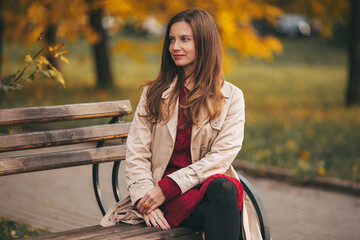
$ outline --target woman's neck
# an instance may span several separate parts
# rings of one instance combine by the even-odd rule
[[[187,68],[184,67],[185,76],[187,76],[187,78],[184,83],[184,85],[187,89],[192,90],[195,84],[193,76],[191,73],[192,73],[192,69],[190,69],[190,66],[185,67]]]
[[[192,76],[191,76],[185,80],[184,85],[188,90],[192,90],[193,89],[195,84],[194,80]]]

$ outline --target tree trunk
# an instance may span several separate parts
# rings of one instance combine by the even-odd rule
[[[56,35],[57,27],[53,25],[50,25],[46,30],[45,35],[44,33],[44,38],[48,46],[52,46],[56,44]],[[46,59],[56,68],[59,70],[60,70],[59,62],[57,58],[55,58],[53,54],[51,54],[47,51]]]
[[[0,0],[0,80],[2,77],[2,67],[3,61],[2,63],[3,58],[3,54],[4,36],[4,23],[3,10],[2,12],[3,6],[3,2],[4,1]]]
[[[351,0],[351,8],[349,40],[349,73],[347,90],[346,95],[346,102],[348,106],[356,104],[360,104],[360,0]]]
[[[93,44],[94,59],[97,77],[97,87],[101,89],[109,89],[113,87],[112,75],[111,75],[109,62],[110,63],[107,46],[106,36],[105,31],[102,25],[102,9],[97,9],[90,12],[90,23],[96,32],[100,35],[100,39],[97,43]],[[91,0],[89,2],[91,5]]]

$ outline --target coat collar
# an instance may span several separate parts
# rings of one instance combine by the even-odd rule
[[[176,135],[177,131],[178,117],[178,100],[179,102],[178,97],[174,105],[174,109],[172,109],[171,117],[167,123],[166,124],[168,128],[170,134],[174,144],[175,142]],[[201,109],[199,114],[200,119],[200,123],[196,126],[194,125],[192,129],[192,135],[191,139],[193,140],[196,135],[199,131],[206,123],[208,120],[206,117],[207,115],[204,109]],[[164,103],[166,107],[169,103],[169,99],[176,85],[177,79],[177,75],[169,86],[162,94],[162,99],[164,99]],[[226,99],[230,98],[230,94],[228,89],[226,88],[224,83],[221,90],[223,94]]]
[[[168,99],[173,91],[176,85],[177,81],[177,75],[169,86],[162,94],[162,99]],[[222,92],[225,98],[229,98],[230,96],[229,91],[228,93],[228,89],[225,88],[225,84],[224,83],[221,89]]]

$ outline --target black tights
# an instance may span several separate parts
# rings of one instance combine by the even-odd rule
[[[217,178],[210,183],[203,199],[191,215],[180,224],[180,226],[187,227],[197,230],[204,230],[206,240],[220,240],[218,239],[227,240],[238,240],[241,233],[241,219],[237,201],[237,191],[235,185],[230,181],[224,178]]]

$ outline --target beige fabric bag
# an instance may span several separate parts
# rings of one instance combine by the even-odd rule
[[[143,215],[141,214],[132,206],[131,201],[129,196],[127,196],[127,197],[113,205],[107,212],[105,216],[101,219],[100,225],[105,227],[114,225],[120,222],[131,224],[137,224],[143,222]]]

